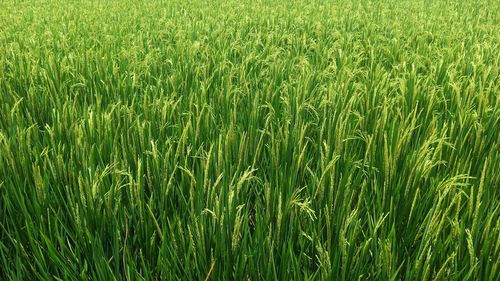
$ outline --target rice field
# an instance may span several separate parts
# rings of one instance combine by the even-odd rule
[[[0,280],[431,280],[500,280],[500,2],[492,0],[444,1],[228,0],[20,1],[0,0]]]

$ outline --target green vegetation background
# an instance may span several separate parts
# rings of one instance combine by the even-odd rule
[[[500,48],[500,1],[318,1],[202,0],[143,1],[0,1],[0,280],[489,280],[500,281]]]

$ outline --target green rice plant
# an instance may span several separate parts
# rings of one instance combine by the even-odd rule
[[[162,1],[81,1],[8,1],[0,1],[0,280],[500,280],[500,33],[500,4],[490,0],[456,1],[335,1],[245,1]]]

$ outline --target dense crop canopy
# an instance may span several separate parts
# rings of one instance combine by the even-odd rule
[[[0,280],[489,280],[500,281],[500,5],[498,1],[398,1],[198,0],[108,1],[6,1],[0,1]]]

